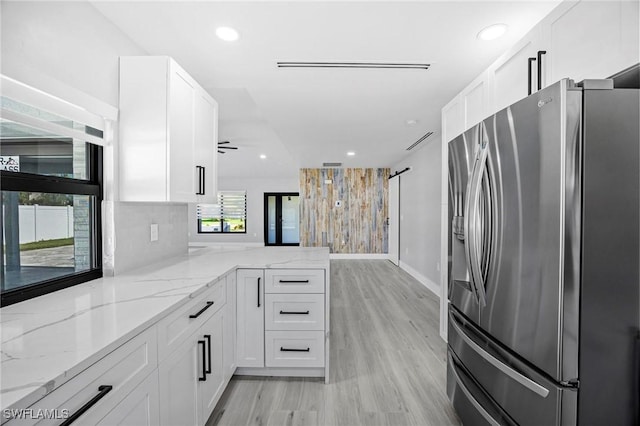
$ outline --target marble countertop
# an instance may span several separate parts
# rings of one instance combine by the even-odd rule
[[[0,309],[1,368],[0,377],[0,405],[2,409],[27,407],[181,305],[196,297],[235,268],[296,268],[329,269],[329,248],[272,247],[238,248],[230,249],[207,247],[190,249],[190,253],[114,277],[105,277]]]

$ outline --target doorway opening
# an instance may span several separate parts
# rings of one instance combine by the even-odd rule
[[[264,226],[265,246],[299,246],[300,237],[299,234],[299,193],[291,193],[264,193]]]

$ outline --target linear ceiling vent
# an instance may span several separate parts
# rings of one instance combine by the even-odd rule
[[[342,165],[342,163],[340,162],[324,162],[323,165],[323,167],[341,167]]]
[[[430,64],[426,63],[397,63],[375,62],[277,62],[277,67],[280,68],[352,68],[357,69],[368,68],[391,69],[420,69],[429,70]]]
[[[413,144],[406,148],[407,151],[411,150],[414,148],[419,144],[425,140],[433,134],[433,132],[428,132],[420,138],[415,142]]]

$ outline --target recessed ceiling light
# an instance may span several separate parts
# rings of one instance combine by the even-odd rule
[[[405,124],[408,126],[413,126],[417,124],[418,122],[418,120],[414,119],[409,119],[405,121]]]
[[[481,40],[487,41],[494,40],[500,37],[505,34],[508,28],[506,24],[494,24],[483,29],[478,33],[477,38]]]
[[[266,159],[268,157],[264,154],[261,154],[259,157],[262,159]]]
[[[230,27],[220,27],[216,29],[216,35],[221,39],[225,41],[236,41],[239,37],[239,36],[238,32],[234,29]]]
[[[350,151],[346,153],[348,154],[346,155],[351,156],[355,156],[355,152],[351,151]]]

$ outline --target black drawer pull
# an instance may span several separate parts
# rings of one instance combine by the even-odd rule
[[[280,314],[287,315],[307,315],[311,312],[308,310],[304,312],[288,311],[282,311],[281,309]]]
[[[204,307],[199,311],[195,314],[193,314],[189,315],[189,318],[194,319],[194,318],[198,318],[200,315],[214,304],[214,301],[207,301],[206,304],[206,306]]]
[[[279,280],[279,283],[309,283],[309,282],[308,278],[307,280]]]
[[[281,347],[280,350],[280,351],[285,352],[310,352],[310,348],[302,349],[294,349]]]
[[[102,385],[97,388],[99,393],[90,400],[77,411],[63,422],[62,422],[60,426],[67,426],[71,424],[81,416],[101,399],[107,395],[113,388],[111,385]]]
[[[207,370],[206,369],[206,360],[205,362],[206,354],[206,350],[205,341],[203,340],[198,340],[198,345],[202,345],[202,372],[203,376],[198,378],[199,381],[206,381]]]
[[[257,279],[257,307],[259,308],[261,307],[260,298],[260,285],[261,279],[259,276]]]

